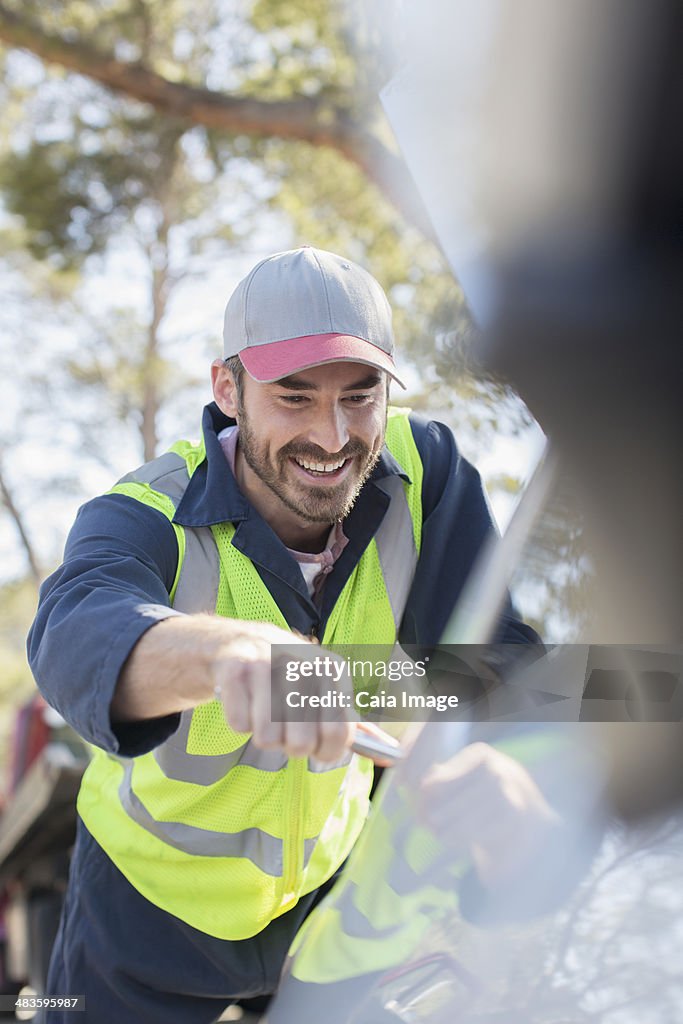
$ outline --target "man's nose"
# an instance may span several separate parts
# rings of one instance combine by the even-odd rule
[[[323,449],[330,454],[337,454],[349,441],[349,434],[343,409],[335,405],[324,409],[317,409],[307,433],[309,441]]]

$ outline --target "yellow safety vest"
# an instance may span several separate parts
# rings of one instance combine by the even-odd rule
[[[218,700],[182,713],[178,731],[152,752],[132,759],[97,751],[83,778],[77,809],[89,831],[128,880],[146,899],[201,931],[227,940],[251,937],[330,877],[349,854],[366,819],[372,770],[370,761],[350,754],[333,766],[256,748],[248,735],[229,728]],[[350,576],[329,616],[322,644],[378,644],[394,646],[419,554],[422,524],[422,468],[405,409],[389,409],[386,444],[410,481],[395,475],[375,483],[392,497],[379,529]],[[250,560],[231,544],[234,528],[230,523],[190,529],[173,522],[176,508],[195,469],[205,460],[204,446],[179,441],[171,451],[124,478],[114,489],[164,513],[172,522],[178,542],[178,567],[169,598],[175,609],[188,613],[206,611],[241,620],[268,621],[287,629],[288,623]]]
[[[305,921],[289,949],[291,975],[298,981],[316,985],[331,984],[398,967],[417,952],[426,935],[445,919],[451,929],[458,912],[458,882],[472,866],[466,857],[451,856],[439,837],[416,820],[414,807],[420,781],[413,776],[408,787],[398,785],[396,777],[376,796],[371,822],[353,851],[341,881]],[[494,746],[536,772],[546,761],[552,763],[568,749],[570,737],[552,725],[542,733],[521,734],[497,740]],[[580,756],[588,762],[590,756],[586,751]]]

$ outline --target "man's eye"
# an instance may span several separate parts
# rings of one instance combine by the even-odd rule
[[[353,404],[364,404],[370,401],[374,397],[369,394],[359,394],[357,395],[351,395],[346,397],[346,401]]]
[[[288,394],[284,395],[279,395],[280,400],[287,404],[294,405],[302,404],[308,400],[308,397],[303,395],[293,395]]]

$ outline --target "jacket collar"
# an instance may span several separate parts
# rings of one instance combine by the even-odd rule
[[[223,453],[217,434],[226,427],[235,424],[235,420],[224,415],[214,403],[210,403],[203,410],[202,427],[206,455],[204,461],[196,469],[176,510],[174,521],[180,525],[188,527],[203,527],[227,521],[237,523],[259,515],[240,490],[233,473]],[[385,445],[378,462],[364,487],[372,486],[374,482],[397,474],[410,483],[409,477]]]

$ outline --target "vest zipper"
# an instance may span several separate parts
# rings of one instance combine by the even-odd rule
[[[304,841],[303,837],[304,825],[304,779],[307,767],[307,758],[290,758],[287,767],[285,802],[283,852],[283,874],[281,903],[279,914],[286,912],[297,902],[299,885],[304,865]]]

